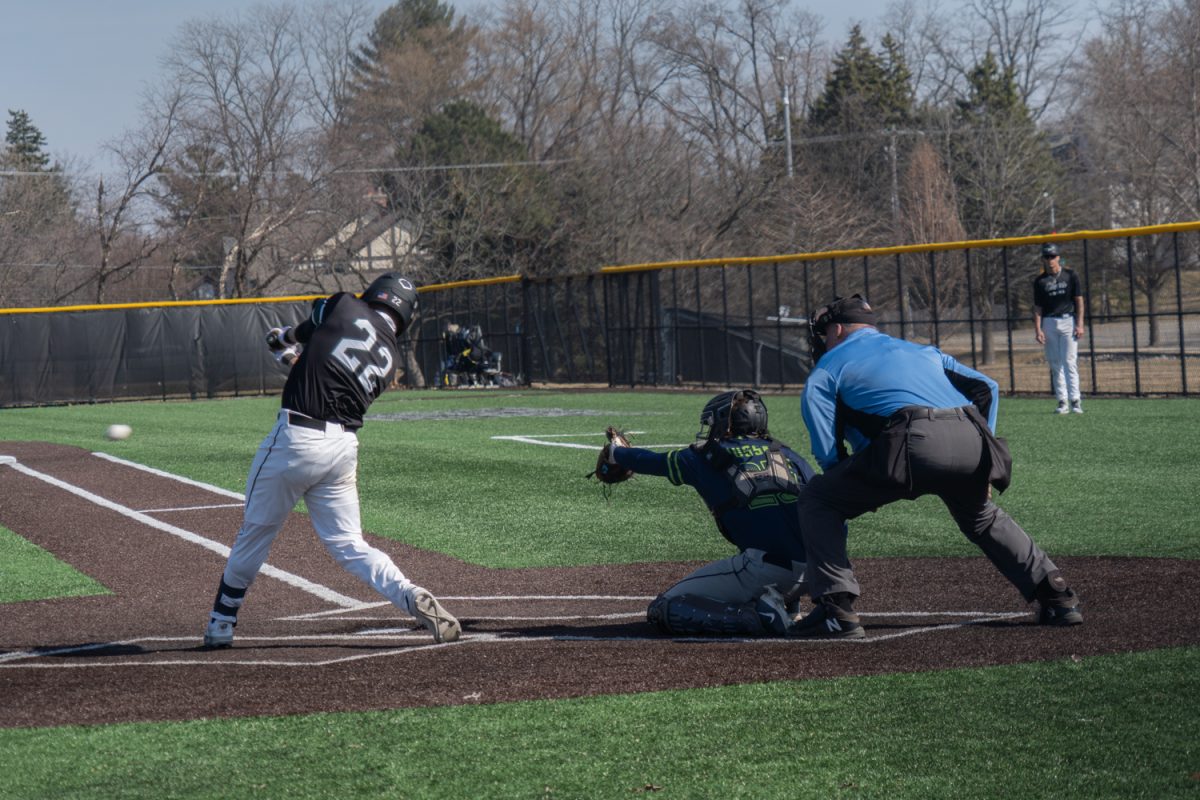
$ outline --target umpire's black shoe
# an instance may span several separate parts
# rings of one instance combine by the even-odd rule
[[[806,616],[796,621],[789,631],[787,636],[795,638],[826,639],[865,639],[865,632],[861,626],[859,617],[854,611],[840,607],[826,596],[816,600],[816,607]]]
[[[1072,590],[1068,589],[1058,595],[1039,600],[1040,608],[1037,624],[1055,626],[1068,626],[1082,624],[1083,617],[1079,609],[1080,602],[1078,597]]]
[[[1035,589],[1035,596],[1040,605],[1038,624],[1056,626],[1068,626],[1082,624],[1083,618],[1079,608],[1080,602],[1078,597],[1068,586],[1058,570],[1054,570],[1047,575]]]

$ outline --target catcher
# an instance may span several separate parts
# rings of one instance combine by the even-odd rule
[[[783,636],[789,632],[795,610],[787,606],[802,594],[805,560],[797,516],[797,498],[815,472],[804,459],[768,434],[767,407],[758,393],[749,389],[719,393],[704,406],[697,441],[687,448],[660,453],[631,446],[621,434],[609,427],[609,442],[600,453],[595,476],[609,485],[627,479],[634,473],[664,476],[674,485],[691,485],[707,505],[721,534],[739,549],[737,555],[703,566],[660,594],[648,607],[647,620],[668,634],[685,635]]]

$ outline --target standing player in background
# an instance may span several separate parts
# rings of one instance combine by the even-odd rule
[[[724,392],[712,398],[702,410],[699,440],[689,447],[662,453],[626,446],[619,438],[602,450],[597,472],[602,481],[609,468],[621,471],[622,479],[632,472],[666,477],[673,485],[692,485],[710,511],[721,534],[740,551],[734,556],[705,565],[661,593],[648,607],[647,620],[671,635],[787,635],[792,623],[784,593],[791,593],[804,576],[805,560],[796,514],[797,500],[814,471],[803,458],[768,434],[766,405],[756,391],[748,390]]]
[[[356,433],[369,406],[392,382],[398,358],[397,338],[409,324],[417,306],[417,292],[408,278],[389,272],[372,282],[360,298],[345,292],[314,301],[310,318],[294,328],[271,329],[266,341],[281,362],[291,366],[275,426],[260,445],[248,476],[244,519],[225,568],[203,640],[207,648],[230,647],[244,596],[267,558],[270,545],[298,500],[304,498],[315,532],[336,562],[428,628],[438,643],[459,639],[461,626],[428,591],[413,584],[384,553],[368,545],[362,536],[356,476],[358,445]]]
[[[1043,273],[1033,281],[1033,317],[1036,341],[1043,346],[1051,374],[1052,389],[1058,400],[1056,414],[1083,413],[1077,365],[1078,341],[1084,332],[1084,301],[1079,279],[1074,271],[1062,267],[1057,246],[1052,243],[1042,245]]]
[[[848,557],[846,521],[896,501],[933,494],[943,501],[961,531],[1028,600],[1040,603],[1039,623],[1050,625],[1073,625],[1083,622],[1076,597],[1055,565],[1010,516],[991,501],[992,486],[1003,492],[1011,480],[1011,458],[1005,445],[994,436],[998,399],[998,384],[935,348],[893,338],[876,330],[874,310],[857,295],[835,301],[812,315],[809,322],[814,364],[803,391],[801,409],[812,440],[813,454],[825,472],[811,481],[799,500],[800,522],[808,562],[807,582],[817,608],[794,626],[793,635],[816,638],[863,638],[864,633],[852,605],[861,593]],[[853,445],[853,454],[847,453],[843,440]]]

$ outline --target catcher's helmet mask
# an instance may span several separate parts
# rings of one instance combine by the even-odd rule
[[[414,285],[410,279],[397,273],[385,273],[374,280],[362,293],[361,299],[370,304],[385,308],[394,313],[398,322],[397,333],[403,332],[409,325],[418,306],[418,295]]]
[[[768,435],[768,415],[766,405],[757,391],[746,389],[725,392],[714,396],[704,407],[700,416],[701,429],[697,434],[697,439],[706,440],[759,434],[764,436]]]
[[[858,323],[875,325],[877,321],[876,314],[866,299],[859,294],[855,294],[848,298],[836,297],[831,303],[813,312],[809,320],[809,336],[810,354],[814,365],[827,350],[826,335],[830,324],[853,324]]]

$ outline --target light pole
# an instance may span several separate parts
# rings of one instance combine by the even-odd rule
[[[786,176],[790,179],[794,176],[792,142],[790,102],[790,93],[785,72],[787,60],[785,56],[775,56],[781,64],[781,80],[783,91],[783,104],[785,135],[786,159]]]
[[[1051,232],[1054,232],[1056,228],[1055,215],[1055,209],[1054,198],[1047,192],[1043,192],[1043,197],[1049,199],[1050,213],[1050,224]]]

